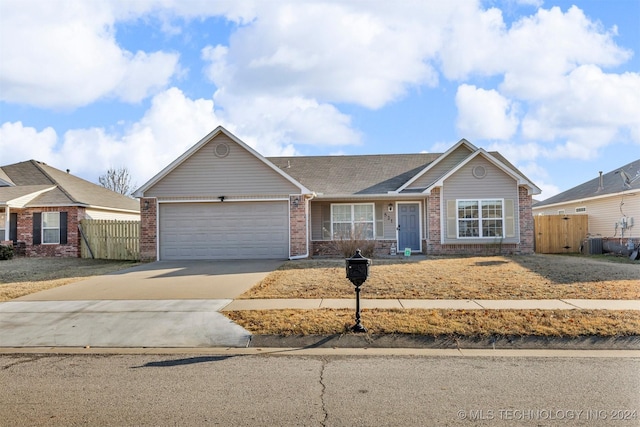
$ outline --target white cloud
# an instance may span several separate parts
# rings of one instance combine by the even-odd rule
[[[494,90],[487,90],[464,84],[459,87],[456,96],[456,104],[458,111],[457,127],[460,134],[467,139],[496,139],[505,140],[511,138],[517,131],[519,122],[516,113],[516,109],[512,102]]]
[[[0,159],[2,164],[9,164],[32,159],[40,160],[62,170],[69,169],[75,174],[93,182],[110,167],[126,166],[132,174],[132,180],[140,185],[171,162],[222,122],[215,114],[213,101],[202,99],[193,100],[188,98],[178,89],[172,88],[157,95],[153,98],[151,107],[140,120],[124,130],[123,134],[111,133],[102,128],[73,129],[66,132],[60,139],[50,127],[39,131],[31,127],[25,127],[20,123],[4,123],[0,129],[0,152],[4,153]]]
[[[557,146],[554,157],[568,157],[584,159],[594,158],[602,147],[621,140],[640,144],[640,73],[609,74],[603,73],[601,69],[592,65],[586,65],[577,68],[563,79],[561,88],[555,93],[537,103],[533,103],[522,124],[524,138],[546,141],[565,141]]]
[[[294,154],[293,144],[326,145],[341,145],[358,144],[362,141],[360,133],[352,129],[350,117],[340,112],[331,104],[319,104],[316,100],[299,97],[276,97],[268,96],[246,97],[234,97],[219,91],[215,97],[216,102],[226,106],[219,114],[230,126],[230,130],[243,138],[247,138],[246,142],[253,141],[253,146],[261,153],[265,155]]]
[[[0,46],[0,53],[3,59],[0,63],[1,100],[14,103],[56,108],[73,108],[89,104],[103,97],[115,96],[128,102],[138,102],[154,90],[166,86],[177,68],[178,54],[159,52],[134,54],[123,49],[116,42],[113,26],[115,19],[109,3],[76,0],[52,1],[8,0],[1,2],[0,25],[0,39],[5,40]]]
[[[432,31],[427,24],[417,25],[425,15],[423,9],[420,16],[398,13],[382,14],[378,2],[366,8],[347,3],[321,2],[287,3],[283,2],[269,2],[259,9],[259,17],[249,25],[243,26],[232,36],[228,47],[208,47],[203,50],[203,57],[211,63],[206,74],[218,87],[236,95],[299,97],[312,98],[322,102],[346,102],[376,109],[401,97],[412,87],[437,84],[437,74],[427,60],[434,55],[437,48],[437,36],[429,37]]]
[[[32,159],[43,161],[61,170],[70,169],[74,174],[93,182],[110,167],[126,167],[131,173],[133,183],[141,185],[187,150],[219,125],[223,125],[263,155],[294,155],[295,151],[291,142],[295,138],[316,138],[316,144],[320,138],[339,137],[357,139],[357,135],[345,125],[340,130],[336,125],[341,119],[332,117],[338,112],[330,106],[316,104],[307,100],[258,100],[267,104],[256,107],[258,112],[266,111],[266,106],[271,105],[273,116],[265,121],[264,128],[255,125],[261,120],[251,121],[254,125],[238,126],[228,122],[216,112],[212,100],[187,98],[178,88],[171,88],[156,95],[152,100],[151,106],[140,120],[127,127],[122,133],[110,132],[102,128],[71,129],[59,138],[51,127],[39,131],[32,127],[25,127],[19,122],[14,123],[6,122],[0,128],[0,164],[5,165]],[[326,114],[326,123],[318,123],[317,135],[313,135],[306,126],[307,110],[312,111],[310,119],[316,120]],[[326,125],[333,128],[322,128]]]
[[[5,165],[30,160],[45,160],[49,158],[48,155],[54,151],[57,141],[57,135],[54,129],[49,127],[39,131],[31,127],[26,127],[20,122],[4,122],[0,128],[0,165]],[[46,158],[42,157],[43,153],[47,153]]]
[[[498,60],[503,63],[504,80],[500,88],[505,94],[531,100],[542,99],[557,92],[563,85],[562,78],[580,65],[589,64],[604,66],[613,66],[621,64],[630,58],[631,52],[617,46],[613,40],[614,32],[605,30],[598,24],[588,19],[581,10],[574,6],[564,14],[557,6],[549,10],[541,9],[533,17],[520,19],[509,31],[500,47],[504,55]]]

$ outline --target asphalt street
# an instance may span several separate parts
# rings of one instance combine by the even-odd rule
[[[624,357],[422,356],[341,354],[337,353],[290,355],[285,349],[279,353],[263,354],[220,353],[216,354],[76,354],[0,354],[0,426],[140,425],[309,426],[549,426],[553,425],[590,426],[640,426],[640,357],[635,353]]]

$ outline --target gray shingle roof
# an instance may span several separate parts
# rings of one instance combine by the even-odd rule
[[[279,157],[271,157],[267,159],[306,187],[319,194],[342,195],[350,195],[385,194],[389,191],[394,191],[442,154],[422,153],[417,154],[337,156]]]
[[[640,178],[633,182],[630,187],[624,187],[620,171],[624,171],[633,179],[640,171],[640,158],[626,165],[602,175],[602,186],[600,186],[600,178],[599,176],[591,180],[558,194],[535,204],[534,207],[539,207],[559,203],[563,203],[611,194],[616,194],[626,190],[632,189],[636,190],[640,189]]]
[[[133,211],[139,211],[139,202],[134,199],[127,197],[90,182],[37,161],[32,160],[0,167],[1,171],[18,187],[29,186],[56,186],[56,188],[40,195],[29,202],[27,206],[38,207],[52,205],[58,206],[63,205],[84,205]],[[0,192],[7,190],[15,187],[1,187]]]

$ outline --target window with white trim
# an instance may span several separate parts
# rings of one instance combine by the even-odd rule
[[[42,244],[60,244],[60,212],[42,212]]]
[[[575,213],[583,213],[587,212],[587,207],[579,207],[575,208]]]
[[[374,239],[375,235],[374,231],[375,225],[374,204],[331,204],[331,234],[333,240],[353,239]]]
[[[457,234],[458,238],[477,238],[500,237],[504,237],[504,203],[502,199],[494,200],[457,200]]]

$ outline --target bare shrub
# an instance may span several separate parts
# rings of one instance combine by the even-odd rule
[[[346,258],[352,257],[359,248],[363,257],[370,258],[374,257],[375,247],[375,240],[365,239],[361,239],[354,237],[346,238],[333,241],[334,250]]]

